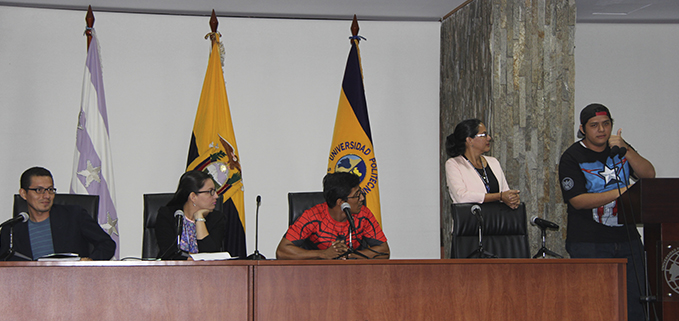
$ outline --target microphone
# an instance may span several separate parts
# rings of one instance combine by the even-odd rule
[[[610,156],[612,157],[618,155],[621,159],[626,153],[628,148],[624,147],[613,146],[612,148],[611,146]]]
[[[251,260],[265,260],[266,258],[265,256],[259,253],[258,248],[258,216],[259,208],[261,204],[261,195],[256,196],[256,217],[255,246],[255,250],[253,254],[249,255],[246,259]]]
[[[481,212],[481,207],[478,205],[474,205],[471,207],[471,211],[473,215],[477,215],[478,216]]]
[[[349,254],[353,254],[358,255],[364,258],[369,259],[366,255],[353,249],[352,244],[351,236],[351,232],[355,232],[356,228],[355,227],[354,219],[350,211],[351,207],[349,203],[345,202],[341,204],[341,208],[345,213],[349,222],[351,230],[349,236],[349,250],[336,258],[340,258],[344,256],[348,256]],[[386,255],[386,253],[376,252],[375,250],[371,249],[369,245],[365,241],[365,239],[359,238],[357,240],[360,245],[364,249],[366,249],[376,253],[377,256],[382,255]]]
[[[28,220],[29,216],[26,212],[22,212],[18,214],[18,216],[11,218],[1,224],[0,223],[0,228],[4,227],[5,226],[11,226],[17,223],[21,222],[25,222]]]
[[[183,225],[184,213],[182,210],[176,210],[174,214],[176,225],[176,234],[178,238],[178,242],[177,244],[179,247],[179,242],[182,232]]]
[[[482,210],[480,206],[477,204],[476,204],[471,207],[471,213],[475,216],[476,216],[479,222],[479,231],[481,231],[481,226],[485,225],[484,224],[484,219],[482,215],[481,214]]]
[[[542,228],[552,228],[557,230],[559,229],[559,225],[550,221],[542,219],[537,216],[533,216],[530,221],[532,225],[536,225]]]
[[[353,217],[350,211],[351,205],[346,202],[345,202],[341,204],[341,208],[345,213],[349,222],[350,226],[352,231],[356,231],[354,222]]]
[[[258,216],[259,208],[261,204],[261,195],[258,195],[256,198],[256,207],[257,205],[256,212],[256,236],[255,253],[256,259],[266,259],[260,253],[259,255],[258,246]]]

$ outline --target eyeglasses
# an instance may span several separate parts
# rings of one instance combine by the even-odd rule
[[[55,194],[57,190],[56,188],[50,187],[48,188],[38,187],[36,188],[26,188],[29,190],[34,191],[38,194],[43,194],[47,191],[50,194]]]
[[[488,134],[486,133],[479,133],[481,134],[476,134],[475,137],[480,137],[484,138],[488,137]]]
[[[216,192],[216,190],[214,189],[208,189],[210,190],[202,191],[197,191],[196,194],[207,193],[208,193],[212,196],[214,196]]]
[[[361,190],[359,190],[356,194],[355,196],[350,196],[346,198],[360,198],[361,196],[365,197],[367,195]]]

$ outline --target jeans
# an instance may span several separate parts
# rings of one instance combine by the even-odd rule
[[[640,300],[641,296],[646,292],[645,272],[643,246],[639,238],[632,239],[631,248],[629,242],[609,243],[590,243],[566,242],[566,249],[571,258],[624,258],[628,259],[627,266],[627,288],[628,310],[628,321],[646,320],[643,305]]]

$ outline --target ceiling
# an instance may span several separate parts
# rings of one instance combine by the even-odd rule
[[[362,20],[399,21],[439,21],[444,16],[466,2],[466,0],[227,0],[72,0],[0,0],[0,6],[13,6],[77,10],[83,10],[90,4],[95,11],[188,15],[208,16],[213,8],[218,16],[227,17],[292,18],[311,19],[351,19],[354,13]],[[679,0],[575,0],[577,7],[577,21],[592,23],[679,23]]]

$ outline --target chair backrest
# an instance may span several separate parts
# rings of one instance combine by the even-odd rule
[[[55,194],[54,204],[65,205],[78,205],[85,209],[97,222],[98,220],[98,213],[99,197],[98,195],[76,194]],[[17,216],[20,212],[27,212],[28,208],[26,201],[18,194],[14,194],[13,216]]]
[[[174,193],[155,193],[151,194],[144,194],[143,197],[144,204],[143,221],[144,226],[142,250],[142,258],[156,258],[158,254],[159,250],[157,242],[155,230],[157,214],[159,209],[167,204],[173,197]],[[223,211],[223,206],[222,197],[220,196],[217,200],[214,211]]]
[[[492,202],[490,203],[479,204],[484,223],[482,227],[482,240],[484,249],[500,258],[530,258],[529,250],[525,204],[521,203],[518,209],[513,210],[503,203]],[[471,207],[478,204],[463,203],[463,204],[452,204],[453,228],[451,258],[466,258],[478,248],[479,243],[478,218],[471,213]]]
[[[312,207],[318,204],[325,202],[323,192],[288,192],[289,214],[289,225],[292,225],[303,212]]]
[[[167,204],[173,197],[174,193],[159,193],[155,194],[144,194],[143,197],[144,206],[143,215],[144,228],[142,250],[142,258],[156,258],[159,251],[155,232],[156,218],[159,209]]]

